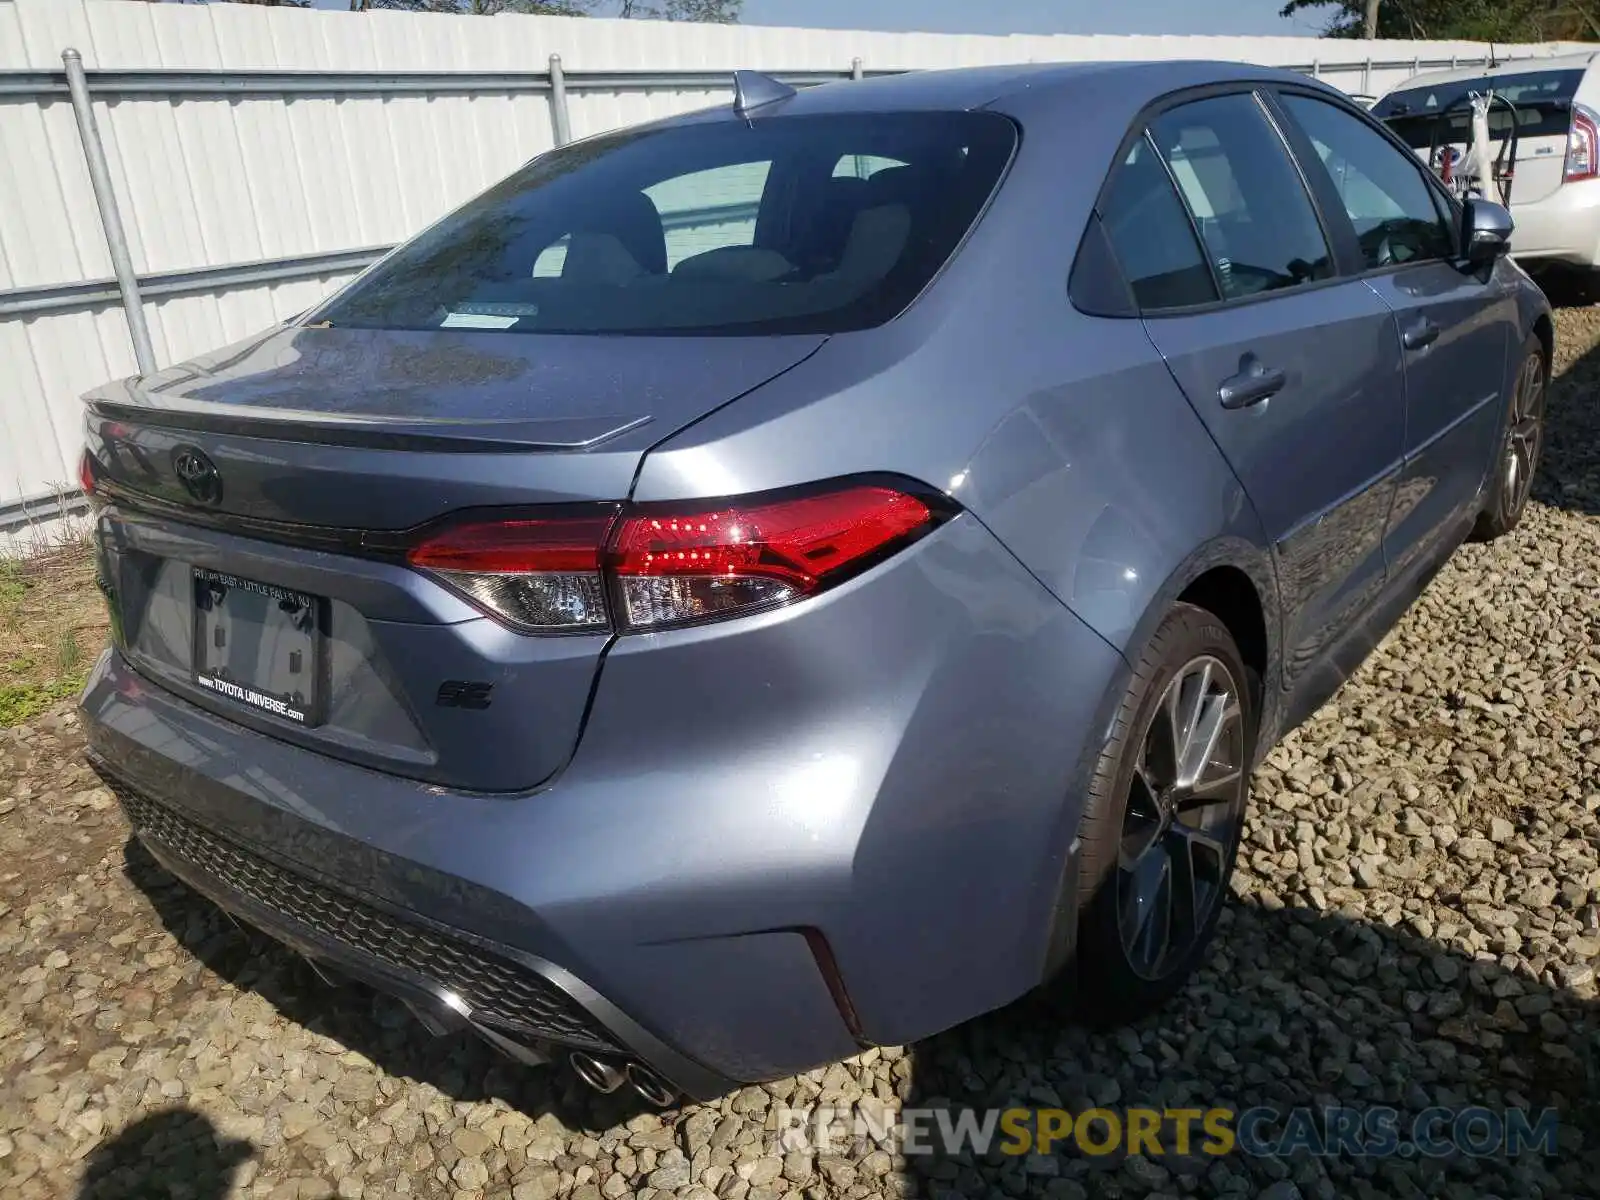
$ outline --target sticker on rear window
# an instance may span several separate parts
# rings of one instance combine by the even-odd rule
[[[517,324],[519,317],[513,316],[509,317],[475,313],[452,312],[445,317],[440,327],[446,329],[478,329],[501,330],[508,329]]]
[[[441,323],[441,328],[458,328],[503,330],[511,327],[523,318],[533,318],[539,315],[539,306],[535,304],[511,302],[469,302],[460,304],[447,311]]]

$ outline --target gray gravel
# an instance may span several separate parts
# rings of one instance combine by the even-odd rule
[[[15,1197],[118,1196],[421,1197],[611,1200],[626,1196],[737,1200],[914,1195],[1097,1197],[1594,1196],[1600,1176],[1595,973],[1600,960],[1600,454],[1600,309],[1561,313],[1562,354],[1548,461],[1525,526],[1500,544],[1465,548],[1336,700],[1275,752],[1259,774],[1236,893],[1208,967],[1169,1011],[1137,1028],[1102,1034],[1006,1012],[914,1048],[875,1050],[852,1062],[660,1116],[583,1090],[568,1075],[515,1069],[470,1040],[429,1040],[397,1005],[358,989],[328,990],[292,957],[192,897],[128,842],[125,820],[81,763],[81,737],[69,705],[0,736],[0,956],[8,982],[0,1006],[0,1195]],[[786,1150],[769,1129],[777,1108],[820,1102],[883,1106],[1007,1105],[1394,1105],[1405,1118],[1435,1104],[1560,1108],[1562,1150],[1553,1160],[1269,1159],[915,1158],[863,1138],[841,1140],[825,1155]]]

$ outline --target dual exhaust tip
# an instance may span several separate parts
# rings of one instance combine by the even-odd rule
[[[657,1109],[671,1106],[678,1099],[678,1091],[651,1068],[639,1062],[618,1063],[583,1051],[575,1051],[569,1055],[569,1063],[581,1081],[597,1091],[607,1094],[614,1093],[626,1083],[645,1101]]]

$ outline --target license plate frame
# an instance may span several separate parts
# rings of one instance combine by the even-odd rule
[[[258,715],[274,718],[297,728],[313,728],[324,723],[328,684],[328,602],[324,597],[195,565],[192,569],[193,597],[193,651],[190,677],[199,690]],[[253,664],[240,660],[253,655]]]

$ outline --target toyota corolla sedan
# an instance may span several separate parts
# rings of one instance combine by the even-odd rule
[[[433,1032],[470,1029],[523,1062],[569,1061],[587,1083],[669,1104],[925,1036],[1030,994],[1065,998],[1089,1020],[1135,1018],[1174,994],[1204,954],[1228,893],[1253,767],[1279,738],[1328,698],[1465,537],[1505,534],[1522,515],[1540,453],[1553,324],[1542,295],[1505,255],[1510,218],[1492,203],[1455,204],[1405,145],[1339,93],[1299,76],[1229,63],[1031,65],[910,75],[805,90],[742,74],[735,105],[608,134],[546,153],[399,248],[314,311],[218,353],[90,394],[84,466],[115,634],[83,697],[91,755],[152,855],[195,889],[335,973],[398,994]]]

